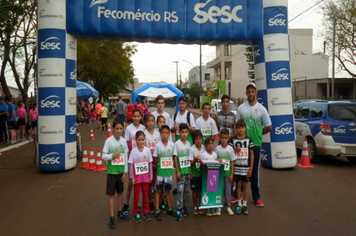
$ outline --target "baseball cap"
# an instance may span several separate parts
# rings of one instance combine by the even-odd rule
[[[251,82],[247,84],[246,89],[246,90],[250,87],[254,87],[252,88],[256,89],[256,87],[255,83]]]
[[[181,96],[178,101],[179,102],[182,100],[186,102],[187,102],[187,101],[186,97],[182,96]]]

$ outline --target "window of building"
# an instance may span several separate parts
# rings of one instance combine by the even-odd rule
[[[205,81],[210,81],[210,74],[206,74],[204,75]]]

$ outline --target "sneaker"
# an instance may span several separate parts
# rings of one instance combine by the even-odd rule
[[[109,228],[114,229],[116,227],[115,218],[114,217],[110,217],[109,224],[108,223]]]
[[[203,210],[201,209],[198,210],[199,215],[204,215],[205,214]]]
[[[199,215],[198,210],[199,209],[195,206],[193,211],[193,215],[196,215],[194,216]]]
[[[186,207],[184,205],[182,212],[183,212],[183,216],[189,216],[189,213]]]
[[[264,205],[264,203],[259,199],[255,201],[256,206],[261,207],[265,206]]]
[[[159,208],[162,213],[167,213],[167,210],[164,204],[162,204]]]
[[[22,139],[23,142],[28,140],[24,137]]]
[[[144,213],[143,218],[147,221],[151,221],[151,218],[149,213],[145,214]]]
[[[138,214],[134,216],[133,219],[135,222],[136,223],[140,223],[141,222],[140,217],[140,215]]]
[[[242,206],[237,206],[236,213],[238,215],[240,215],[242,211]]]
[[[125,212],[129,210],[129,205],[128,204],[124,204],[123,208],[122,209],[123,212]]]
[[[231,208],[229,207],[227,207],[226,211],[228,214],[229,215],[234,215],[234,214]]]
[[[153,201],[152,203],[151,203],[149,208],[150,208],[149,212],[152,214],[156,213],[155,212],[155,209]]]
[[[129,214],[128,211],[122,211],[117,213],[119,214],[117,215],[118,219],[129,220],[130,219],[128,215]]]
[[[211,212],[212,216],[216,216],[216,212],[215,209],[211,209]]]
[[[168,209],[167,214],[174,217],[176,216],[176,211],[172,209]]]
[[[179,210],[177,210],[175,218],[177,221],[180,221],[182,217],[182,212]]]
[[[212,216],[211,209],[206,209],[205,212],[206,215],[208,216]]]
[[[155,217],[157,221],[162,221],[162,218],[159,212],[159,211],[155,213]]]
[[[220,208],[216,208],[216,212],[215,210],[217,216],[220,216],[221,214]]]
[[[231,199],[231,203],[235,203],[239,200],[237,198],[233,197]]]
[[[247,206],[243,206],[242,208],[242,212],[244,215],[248,215],[248,207]]]

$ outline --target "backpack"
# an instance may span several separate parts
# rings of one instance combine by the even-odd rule
[[[190,114],[191,114],[188,110],[187,115],[187,120],[190,127]],[[173,117],[173,121],[175,122],[177,116],[177,112],[176,112]]]

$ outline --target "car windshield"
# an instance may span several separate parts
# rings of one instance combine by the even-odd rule
[[[332,104],[333,105],[329,105],[328,110],[329,117],[336,120],[351,121],[356,121],[356,104]]]
[[[236,110],[236,107],[234,103],[230,103],[229,108],[229,110],[234,111]],[[222,109],[222,105],[221,102],[218,102],[218,110],[221,110]]]

